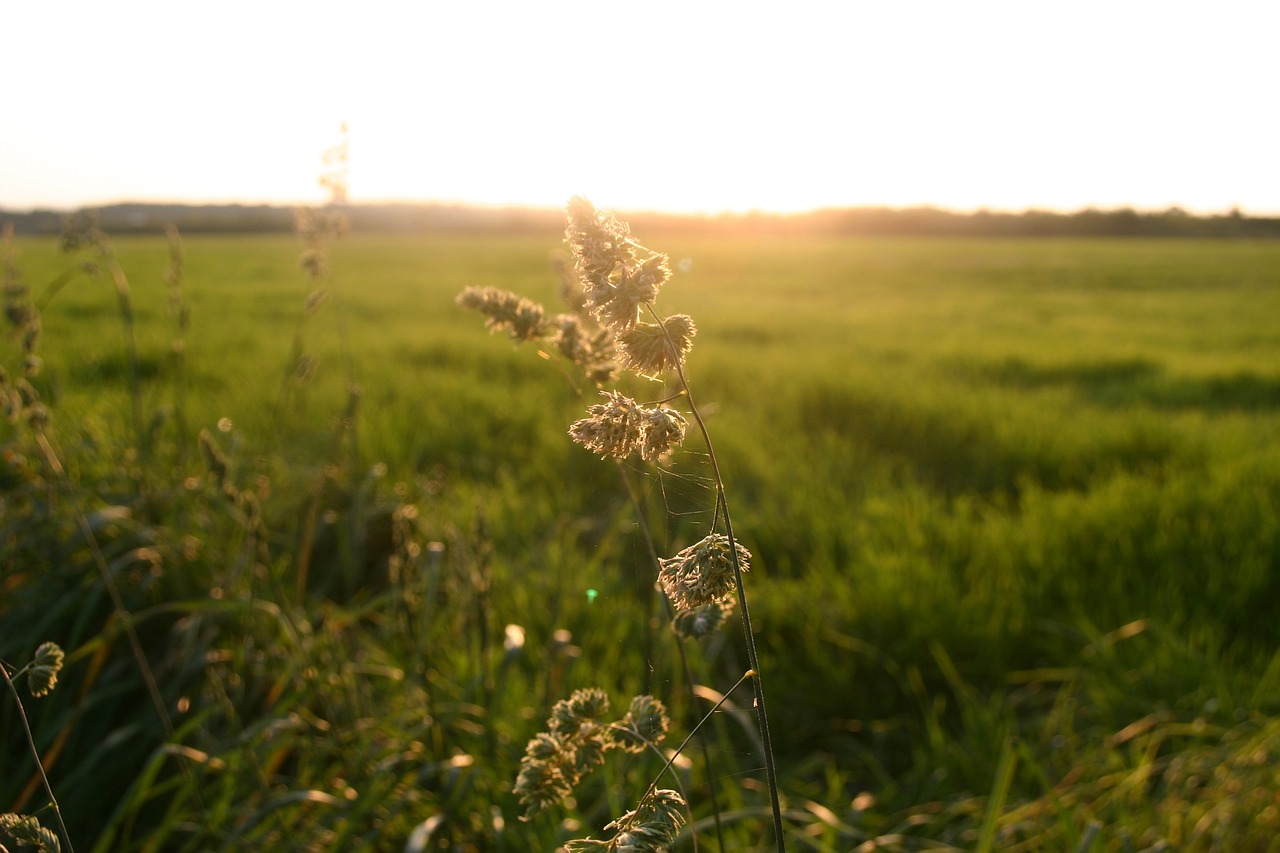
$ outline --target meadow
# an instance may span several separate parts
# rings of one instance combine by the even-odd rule
[[[745,671],[740,629],[677,649],[659,605],[645,531],[668,553],[705,533],[714,485],[697,439],[658,463],[608,464],[567,440],[566,428],[596,395],[550,354],[490,333],[453,299],[467,285],[502,286],[556,309],[560,281],[551,262],[561,236],[387,236],[353,234],[334,245],[322,298],[298,268],[299,242],[278,236],[183,237],[180,276],[163,237],[114,240],[128,295],[108,276],[60,275],[80,262],[47,240],[16,240],[14,259],[41,313],[40,370],[30,381],[49,410],[47,446],[19,419],[0,423],[0,659],[19,667],[45,639],[68,653],[57,691],[23,703],[75,849],[543,850],[603,827],[662,766],[643,754],[583,788],[570,810],[522,822],[511,790],[523,750],[554,704],[578,687],[603,687],[620,707],[636,692],[659,696],[683,734]],[[1280,833],[1280,318],[1280,243],[1243,241],[752,238],[637,234],[673,260],[663,308],[693,315],[700,331],[686,368],[714,436],[739,536],[754,556],[749,586],[792,850],[1273,850]],[[746,693],[732,695],[676,767],[691,797],[698,850],[770,849],[767,795]],[[0,701],[0,812],[38,812],[45,801],[11,696]],[[10,336],[0,354],[10,377],[22,374],[22,352]],[[670,390],[634,379],[633,394],[659,400]],[[104,569],[119,587],[124,613],[104,588]]]

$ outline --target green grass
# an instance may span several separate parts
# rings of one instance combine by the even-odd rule
[[[1247,242],[738,239],[639,234],[681,269],[662,293],[664,311],[691,313],[699,329],[688,372],[717,442],[739,535],[755,555],[749,585],[795,849],[848,849],[879,837],[879,849],[1139,850],[1164,840],[1187,849],[1269,849],[1280,815],[1253,792],[1276,788],[1280,675],[1280,331],[1280,244]],[[7,516],[0,523],[0,657],[16,662],[47,638],[69,651],[60,690],[27,706],[77,849],[297,847],[401,850],[416,827],[424,849],[545,849],[615,818],[656,768],[646,757],[582,792],[570,827],[549,816],[521,824],[510,789],[525,741],[572,688],[600,684],[616,697],[652,690],[686,723],[711,703],[687,698],[670,637],[650,630],[652,569],[618,473],[566,440],[585,403],[555,363],[485,332],[452,298],[467,284],[496,285],[555,306],[554,233],[544,239],[351,237],[336,246],[327,306],[299,325],[309,286],[296,267],[297,242],[272,237],[186,238],[183,294],[192,314],[178,373],[160,239],[117,240],[135,306],[143,419],[153,430],[140,442],[131,423],[124,335],[111,285],[76,278],[44,307],[41,388],[71,488],[61,492],[22,428],[0,425]],[[633,469],[660,547],[672,552],[706,532],[711,495],[705,455],[693,438],[664,469]],[[729,710],[712,725],[712,772],[731,850],[769,834],[753,741]],[[74,516],[88,514],[143,640],[176,729],[167,746]],[[690,659],[696,682],[722,690],[741,676],[744,658],[732,627]],[[36,298],[66,263],[50,243],[23,241],[21,261]],[[234,502],[207,477],[195,440],[207,428],[233,463]],[[28,765],[9,757],[0,776],[0,810],[35,807]],[[702,849],[716,849],[705,770],[695,749],[689,776]],[[307,385],[286,384],[295,334],[320,367]],[[22,756],[14,711],[0,702],[5,756]],[[297,592],[302,543],[311,543],[307,594]],[[503,649],[505,625],[523,626],[524,648]],[[356,417],[343,422],[353,382],[360,387]],[[661,398],[662,388],[634,386],[636,397]]]

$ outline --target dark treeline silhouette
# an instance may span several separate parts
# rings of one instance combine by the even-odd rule
[[[1194,215],[1177,208],[1145,213],[1129,208],[1110,210],[1086,209],[1071,214],[1031,210],[1018,213],[982,211],[962,213],[927,207],[905,208],[871,207],[820,210],[802,214],[747,213],[711,216],[628,212],[623,217],[642,233],[677,231],[688,234],[806,235],[843,236],[1067,237],[1233,238],[1280,239],[1280,217],[1251,217],[1237,210],[1215,215]],[[448,234],[452,233],[543,234],[561,227],[563,212],[548,209],[475,207],[463,205],[395,203],[346,206],[352,229],[362,233]],[[113,234],[159,233],[172,224],[184,233],[290,233],[294,228],[293,208],[267,205],[199,205],[124,203],[76,211],[76,215],[93,215],[101,227]],[[47,210],[17,212],[0,210],[0,225],[11,224],[17,234],[57,235],[70,212]]]

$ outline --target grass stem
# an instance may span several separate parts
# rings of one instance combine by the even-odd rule
[[[37,768],[54,814],[68,853],[74,853],[72,843],[61,814],[60,808],[46,773],[29,724],[21,698],[10,676],[6,666],[0,663],[0,672],[17,706],[19,717],[23,727],[29,748]]]
[[[711,465],[716,487],[716,508],[723,513],[725,528],[728,539],[749,665],[754,674],[753,683],[756,714],[760,731],[771,803],[776,845],[779,853],[785,852],[785,847],[777,773],[769,729],[760,665],[752,629],[740,562],[727,504],[725,486],[709,432],[695,401],[682,365],[677,361],[675,368],[688,400],[690,411],[702,435]]]

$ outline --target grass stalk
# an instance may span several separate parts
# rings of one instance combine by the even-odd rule
[[[90,551],[91,557],[109,597],[116,620],[125,633],[132,654],[158,719],[162,726],[166,740],[173,740],[175,730],[147,655],[129,612],[82,506],[76,488],[70,479],[50,438],[42,426],[33,425],[36,441],[47,464],[61,486],[72,509],[76,524]],[[190,778],[191,770],[185,758],[179,758],[179,765]],[[193,787],[194,797],[203,815],[203,803],[198,790]]]
[[[998,763],[992,790],[987,805],[976,848],[976,853],[988,853],[995,849],[995,838],[997,830],[997,823],[1004,809],[1014,774],[1014,770],[1017,763],[1017,754],[1013,740],[1005,740]]]
[[[651,794],[655,789],[662,776],[670,769],[676,758],[682,753],[692,739],[728,699],[737,688],[746,680],[759,675],[752,670],[747,670],[733,686],[729,688],[689,732],[679,746],[672,753],[670,757],[648,788],[645,796]]]
[[[115,259],[113,250],[108,249],[108,263],[111,276],[116,292],[119,311],[123,330],[129,374],[129,385],[131,414],[134,431],[139,450],[145,454],[148,450],[143,424],[141,384],[139,366],[134,314],[130,286],[123,269]]]
[[[74,853],[72,842],[64,822],[58,801],[53,792],[31,730],[21,698],[4,664],[0,662],[0,672],[16,704],[20,721],[24,731],[29,749],[39,774],[68,853]]]
[[[617,461],[618,470],[632,503],[652,563],[656,571],[660,571],[660,560],[650,527],[635,488],[622,463]],[[683,636],[673,632],[685,682],[691,702],[696,698],[695,686]],[[720,817],[721,810],[715,786],[711,784],[709,791],[716,835],[720,848],[724,848],[723,828]],[[703,720],[690,730],[699,732],[699,746],[707,779],[714,778],[711,756],[705,735],[701,730]],[[659,596],[664,604],[669,620],[674,616],[674,610],[666,596]],[[646,644],[651,643],[652,632],[646,619]],[[695,850],[697,849],[697,833],[691,820],[691,829]]]
[[[776,764],[773,753],[759,660],[753,633],[737,547],[727,503],[725,485],[711,438],[704,419],[698,409],[682,365],[678,361],[675,366],[680,382],[688,401],[690,412],[704,440],[715,481],[717,509],[723,513],[725,529],[728,539],[736,589],[749,665],[753,678],[754,704],[762,742],[776,844],[779,853],[785,852],[785,847]],[[666,333],[665,325],[649,305],[650,311]]]
[[[189,381],[186,354],[186,336],[189,325],[190,310],[185,301],[182,284],[184,260],[181,236],[175,226],[170,225],[165,229],[169,247],[169,263],[163,276],[169,291],[169,311],[174,324],[175,336],[171,344],[171,353],[173,361],[173,409],[176,433],[178,438],[176,444],[179,463],[185,459],[189,443],[187,410],[188,385]]]

